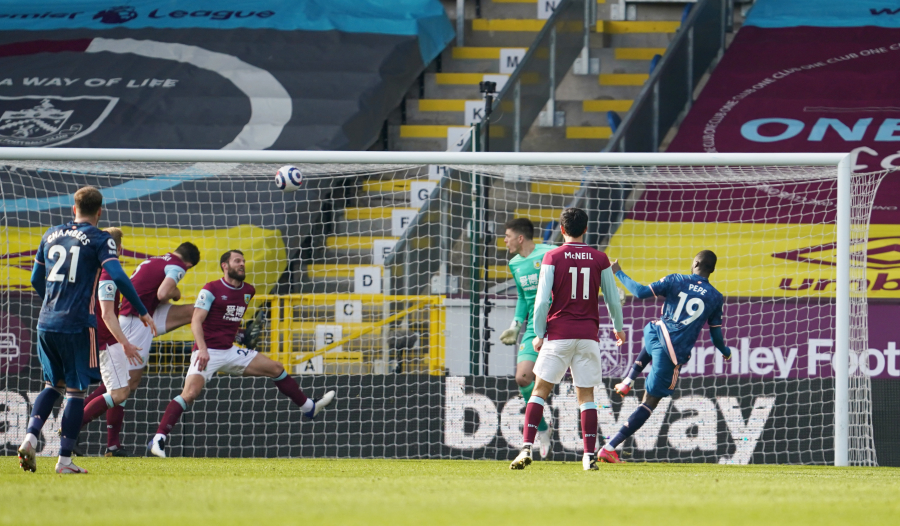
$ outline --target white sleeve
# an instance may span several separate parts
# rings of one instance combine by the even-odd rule
[[[166,277],[171,278],[177,285],[184,276],[186,271],[177,265],[166,265],[164,269],[164,273]]]
[[[534,312],[534,330],[537,337],[544,338],[546,334],[547,317],[551,302],[551,295],[554,282],[555,266],[544,263],[541,268],[535,301]]]
[[[620,333],[623,329],[623,314],[615,277],[610,267],[601,272],[601,289],[603,293],[603,298],[616,331]]]

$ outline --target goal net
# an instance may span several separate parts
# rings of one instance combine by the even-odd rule
[[[300,191],[286,193],[275,188],[274,175],[281,164],[4,160],[0,169],[2,262],[0,273],[0,445],[9,455],[23,439],[33,400],[42,387],[35,328],[40,302],[29,282],[34,255],[45,229],[71,220],[72,193],[83,184],[101,188],[105,201],[100,227],[118,226],[125,232],[123,265],[129,273],[146,258],[165,254],[186,240],[201,248],[201,262],[181,281],[182,303],[191,303],[204,283],[221,278],[218,256],[233,247],[245,251],[248,281],[258,290],[244,318],[264,326],[257,350],[284,364],[311,396],[335,388],[339,403],[311,423],[264,378],[214,377],[174,431],[169,449],[172,456],[458,458],[509,459],[520,446],[525,404],[515,379],[518,345],[503,345],[498,339],[516,315],[516,282],[509,269],[504,223],[515,218],[529,218],[535,226],[534,243],[561,245],[558,219],[564,207],[583,207],[590,219],[585,242],[606,252],[636,281],[646,285],[672,273],[687,273],[698,250],[713,249],[719,262],[710,282],[725,296],[724,333],[734,358],[724,362],[704,330],[682,371],[673,398],[664,399],[645,426],[622,446],[626,460],[744,463],[833,464],[835,457],[835,374],[837,287],[837,166],[692,166],[313,164],[294,161],[305,177]],[[867,346],[867,297],[883,294],[865,268],[869,238],[889,237],[889,226],[869,225],[870,206],[883,172],[851,176],[849,456],[851,464],[875,465],[869,378],[884,374],[886,356]],[[142,386],[127,404],[122,444],[133,454],[142,455],[167,403],[180,392],[193,341],[188,326],[155,338]],[[638,405],[644,377],[625,398],[612,391],[640,351],[644,325],[658,318],[661,300],[632,298],[622,288],[627,344],[617,349],[606,309],[600,305],[604,384],[596,388],[601,438],[609,439]],[[554,391],[548,405],[554,440],[552,460],[575,460],[581,453],[581,431],[574,391],[569,376]],[[104,417],[86,426],[79,440],[88,455],[101,454],[107,441]],[[59,448],[56,410],[41,436],[40,453],[54,456]]]

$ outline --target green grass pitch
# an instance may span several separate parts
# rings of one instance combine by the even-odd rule
[[[900,524],[900,469],[785,466],[726,466],[693,464],[644,464],[602,465],[599,472],[583,472],[580,463],[537,462],[524,471],[509,471],[507,462],[362,460],[80,458],[77,462],[91,472],[85,476],[60,476],[53,473],[55,459],[39,458],[37,474],[21,472],[15,457],[4,457],[0,469],[0,524],[211,525],[247,524],[262,526],[278,524],[325,525],[471,525],[633,524],[748,525]]]

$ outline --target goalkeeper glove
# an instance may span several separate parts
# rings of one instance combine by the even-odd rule
[[[724,353],[723,354],[724,359],[729,360],[731,359],[732,355],[732,350],[728,347],[726,347],[727,353],[728,354]]]
[[[500,340],[503,344],[510,345],[515,345],[517,340],[519,331],[521,326],[521,322],[514,320],[508,329],[503,331],[500,336]]]

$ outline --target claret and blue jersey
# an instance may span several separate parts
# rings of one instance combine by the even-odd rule
[[[708,323],[710,328],[722,326],[723,307],[724,301],[722,294],[711,285],[706,277],[694,275],[671,274],[648,286],[655,297],[664,297],[665,301],[662,308],[661,319],[664,325],[658,327],[662,342],[671,343],[671,348],[679,364],[687,363],[697,340],[704,325]]]

